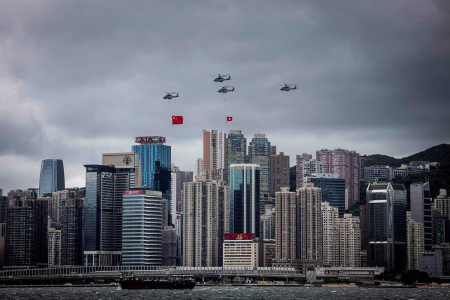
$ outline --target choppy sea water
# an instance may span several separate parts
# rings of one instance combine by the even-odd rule
[[[130,299],[134,300],[143,299],[149,300],[176,299],[281,299],[340,299],[415,299],[450,299],[450,289],[388,288],[347,288],[341,287],[337,288],[325,287],[257,287],[247,288],[244,286],[198,286],[191,290],[121,290],[116,287],[50,287],[28,288],[4,288],[0,289],[0,299],[4,300],[11,299],[43,299],[47,300],[58,299],[80,299],[84,300],[95,299],[103,300],[114,299]]]

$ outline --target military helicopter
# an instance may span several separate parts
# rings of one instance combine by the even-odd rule
[[[292,90],[297,89],[297,85],[293,84],[286,84],[279,90],[284,91],[288,91]]]
[[[219,93],[225,93],[230,92],[235,90],[234,87],[230,86],[225,86],[218,90]]]
[[[162,98],[166,100],[171,100],[173,98],[179,97],[179,93],[173,92],[170,93],[166,92],[165,91],[166,95]]]
[[[226,80],[231,80],[231,76],[229,75],[222,75],[218,74],[218,78],[217,76],[213,81],[216,82],[222,82]],[[213,76],[212,74],[211,76]]]

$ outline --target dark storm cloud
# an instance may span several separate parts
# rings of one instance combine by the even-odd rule
[[[27,111],[22,122],[1,113],[0,156],[13,153],[37,160],[58,155],[64,159],[67,167],[80,172],[82,163],[100,163],[101,152],[129,151],[135,135],[166,135],[172,145],[186,148],[191,156],[173,157],[181,166],[192,165],[198,155],[191,146],[200,141],[202,129],[242,129],[249,140],[255,132],[264,132],[291,156],[324,147],[351,147],[362,154],[381,153],[393,155],[411,154],[436,144],[449,142],[450,80],[450,4],[446,1],[174,1],[14,1],[2,6],[0,13],[0,80],[1,105]],[[232,80],[221,85],[213,82],[210,74],[231,73]],[[279,91],[279,84],[296,83],[299,89],[287,93]],[[170,126],[171,115],[184,115],[184,126]],[[223,96],[216,91],[225,84],[233,85],[237,90]],[[180,98],[168,102],[161,99],[165,92],[180,92]],[[35,147],[22,147],[29,139],[39,141]],[[9,81],[17,92],[4,96],[10,85]],[[225,124],[226,115],[233,116],[233,122]]]

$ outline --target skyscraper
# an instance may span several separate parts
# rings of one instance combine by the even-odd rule
[[[406,242],[407,231],[406,224],[406,188],[401,184],[396,184],[390,183],[370,183],[367,188],[366,192],[367,206],[366,218],[367,226],[366,226],[368,245],[368,264],[372,266],[381,266],[388,270],[404,271],[406,267],[406,259],[407,255]]]
[[[297,215],[298,204],[297,201],[297,196],[295,192],[289,192],[289,187],[283,187],[280,191],[275,193],[275,258],[278,262],[285,261],[293,262],[299,258],[298,220]]]
[[[41,197],[36,200],[14,200],[11,206],[6,209],[6,225],[5,258],[5,265],[18,267],[31,266],[47,267],[48,261],[48,237],[47,233],[48,223],[48,198]]]
[[[122,245],[122,198],[125,191],[134,187],[136,170],[133,163],[129,168],[99,165],[85,165],[86,169],[86,194],[84,211],[83,232],[83,249],[85,256],[85,263],[89,265],[113,265],[120,264]]]
[[[322,201],[327,202],[332,206],[338,208],[339,213],[339,217],[343,217],[346,209],[345,196],[345,180],[338,178],[338,174],[328,173],[315,173],[315,177],[305,177],[307,182],[308,181],[313,183],[315,187],[321,188],[322,192]]]
[[[39,196],[51,195],[54,192],[66,189],[65,188],[65,183],[63,161],[60,159],[44,159],[41,164],[40,176],[39,187]]]
[[[182,171],[176,166],[172,163],[171,172],[171,196],[172,200],[171,202],[170,213],[172,217],[172,224],[176,224],[177,213],[182,212],[182,196],[183,186],[184,182],[193,182],[193,171]]]
[[[339,266],[339,217],[338,208],[332,206],[327,202],[321,202],[322,222],[322,227],[323,251],[322,256],[324,265]]]
[[[61,202],[61,265],[69,266],[72,265],[82,265],[83,253],[83,222],[84,196],[75,193],[70,195],[69,197]]]
[[[285,153],[281,151],[279,155],[271,155],[270,161],[271,163],[270,171],[271,177],[271,193],[273,197],[276,192],[280,191],[282,187],[289,187],[289,178],[290,174],[289,163],[289,156],[283,154]]]
[[[247,157],[247,140],[243,135],[241,130],[231,130],[226,139],[225,144],[226,144],[225,149],[226,153],[225,154],[225,166],[226,174],[225,178],[226,182],[229,182],[229,167],[231,164],[246,163]]]
[[[260,215],[260,167],[256,164],[230,164],[230,233],[254,233],[256,237],[259,237]]]
[[[411,219],[412,219],[423,224],[423,233],[424,251],[432,251],[432,226],[431,203],[431,197],[430,190],[428,181],[425,183],[414,183],[410,185],[410,199]]]
[[[222,131],[216,130],[203,130],[203,175],[207,176],[207,180],[208,179],[224,180],[225,158],[225,145],[226,133]]]
[[[124,192],[123,199],[123,207],[122,263],[124,265],[162,265],[162,212],[161,201],[162,193],[159,191],[154,191],[146,189],[137,189],[135,190],[128,190]]]
[[[361,267],[361,239],[360,218],[351,214],[344,214],[343,218],[338,218],[339,228],[339,265],[343,267]]]
[[[305,184],[307,186],[297,189],[297,195],[299,203],[299,210],[298,217],[300,221],[298,229],[300,234],[300,259],[306,262],[321,262],[322,258],[322,249],[323,245],[322,236],[322,226],[321,203],[322,202],[321,189],[316,187],[313,187],[312,184]]]
[[[197,176],[195,182],[184,182],[184,189],[183,214],[183,265],[193,267],[203,267],[222,266],[223,244],[224,233],[229,233],[230,189],[223,181],[207,180],[205,176]]]
[[[142,187],[146,187],[156,191],[162,191],[162,198],[168,200],[168,206],[171,207],[171,146],[165,145],[166,141],[165,137],[155,136],[147,136],[145,137],[136,137],[134,141],[140,145],[132,145],[132,151],[138,154],[141,161],[141,183]]]
[[[258,164],[260,167],[260,194],[270,194],[271,182],[270,183],[271,176],[270,171],[271,161],[271,157],[270,155],[271,151],[271,147],[270,143],[264,134],[255,134],[253,139],[249,144],[249,164]]]
[[[424,253],[424,228],[423,223],[411,218],[410,214],[408,211],[407,222],[407,270],[419,270],[419,259],[420,255]]]

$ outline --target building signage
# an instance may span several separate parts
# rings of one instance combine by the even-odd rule
[[[254,240],[255,236],[253,233],[227,233],[224,235],[224,239],[227,240]]]
[[[126,192],[125,190],[125,195],[136,195],[143,194],[143,190],[127,190]]]
[[[165,143],[166,141],[165,137],[155,136],[147,136],[143,137],[136,137],[135,140],[136,143],[145,144],[161,143]]]

